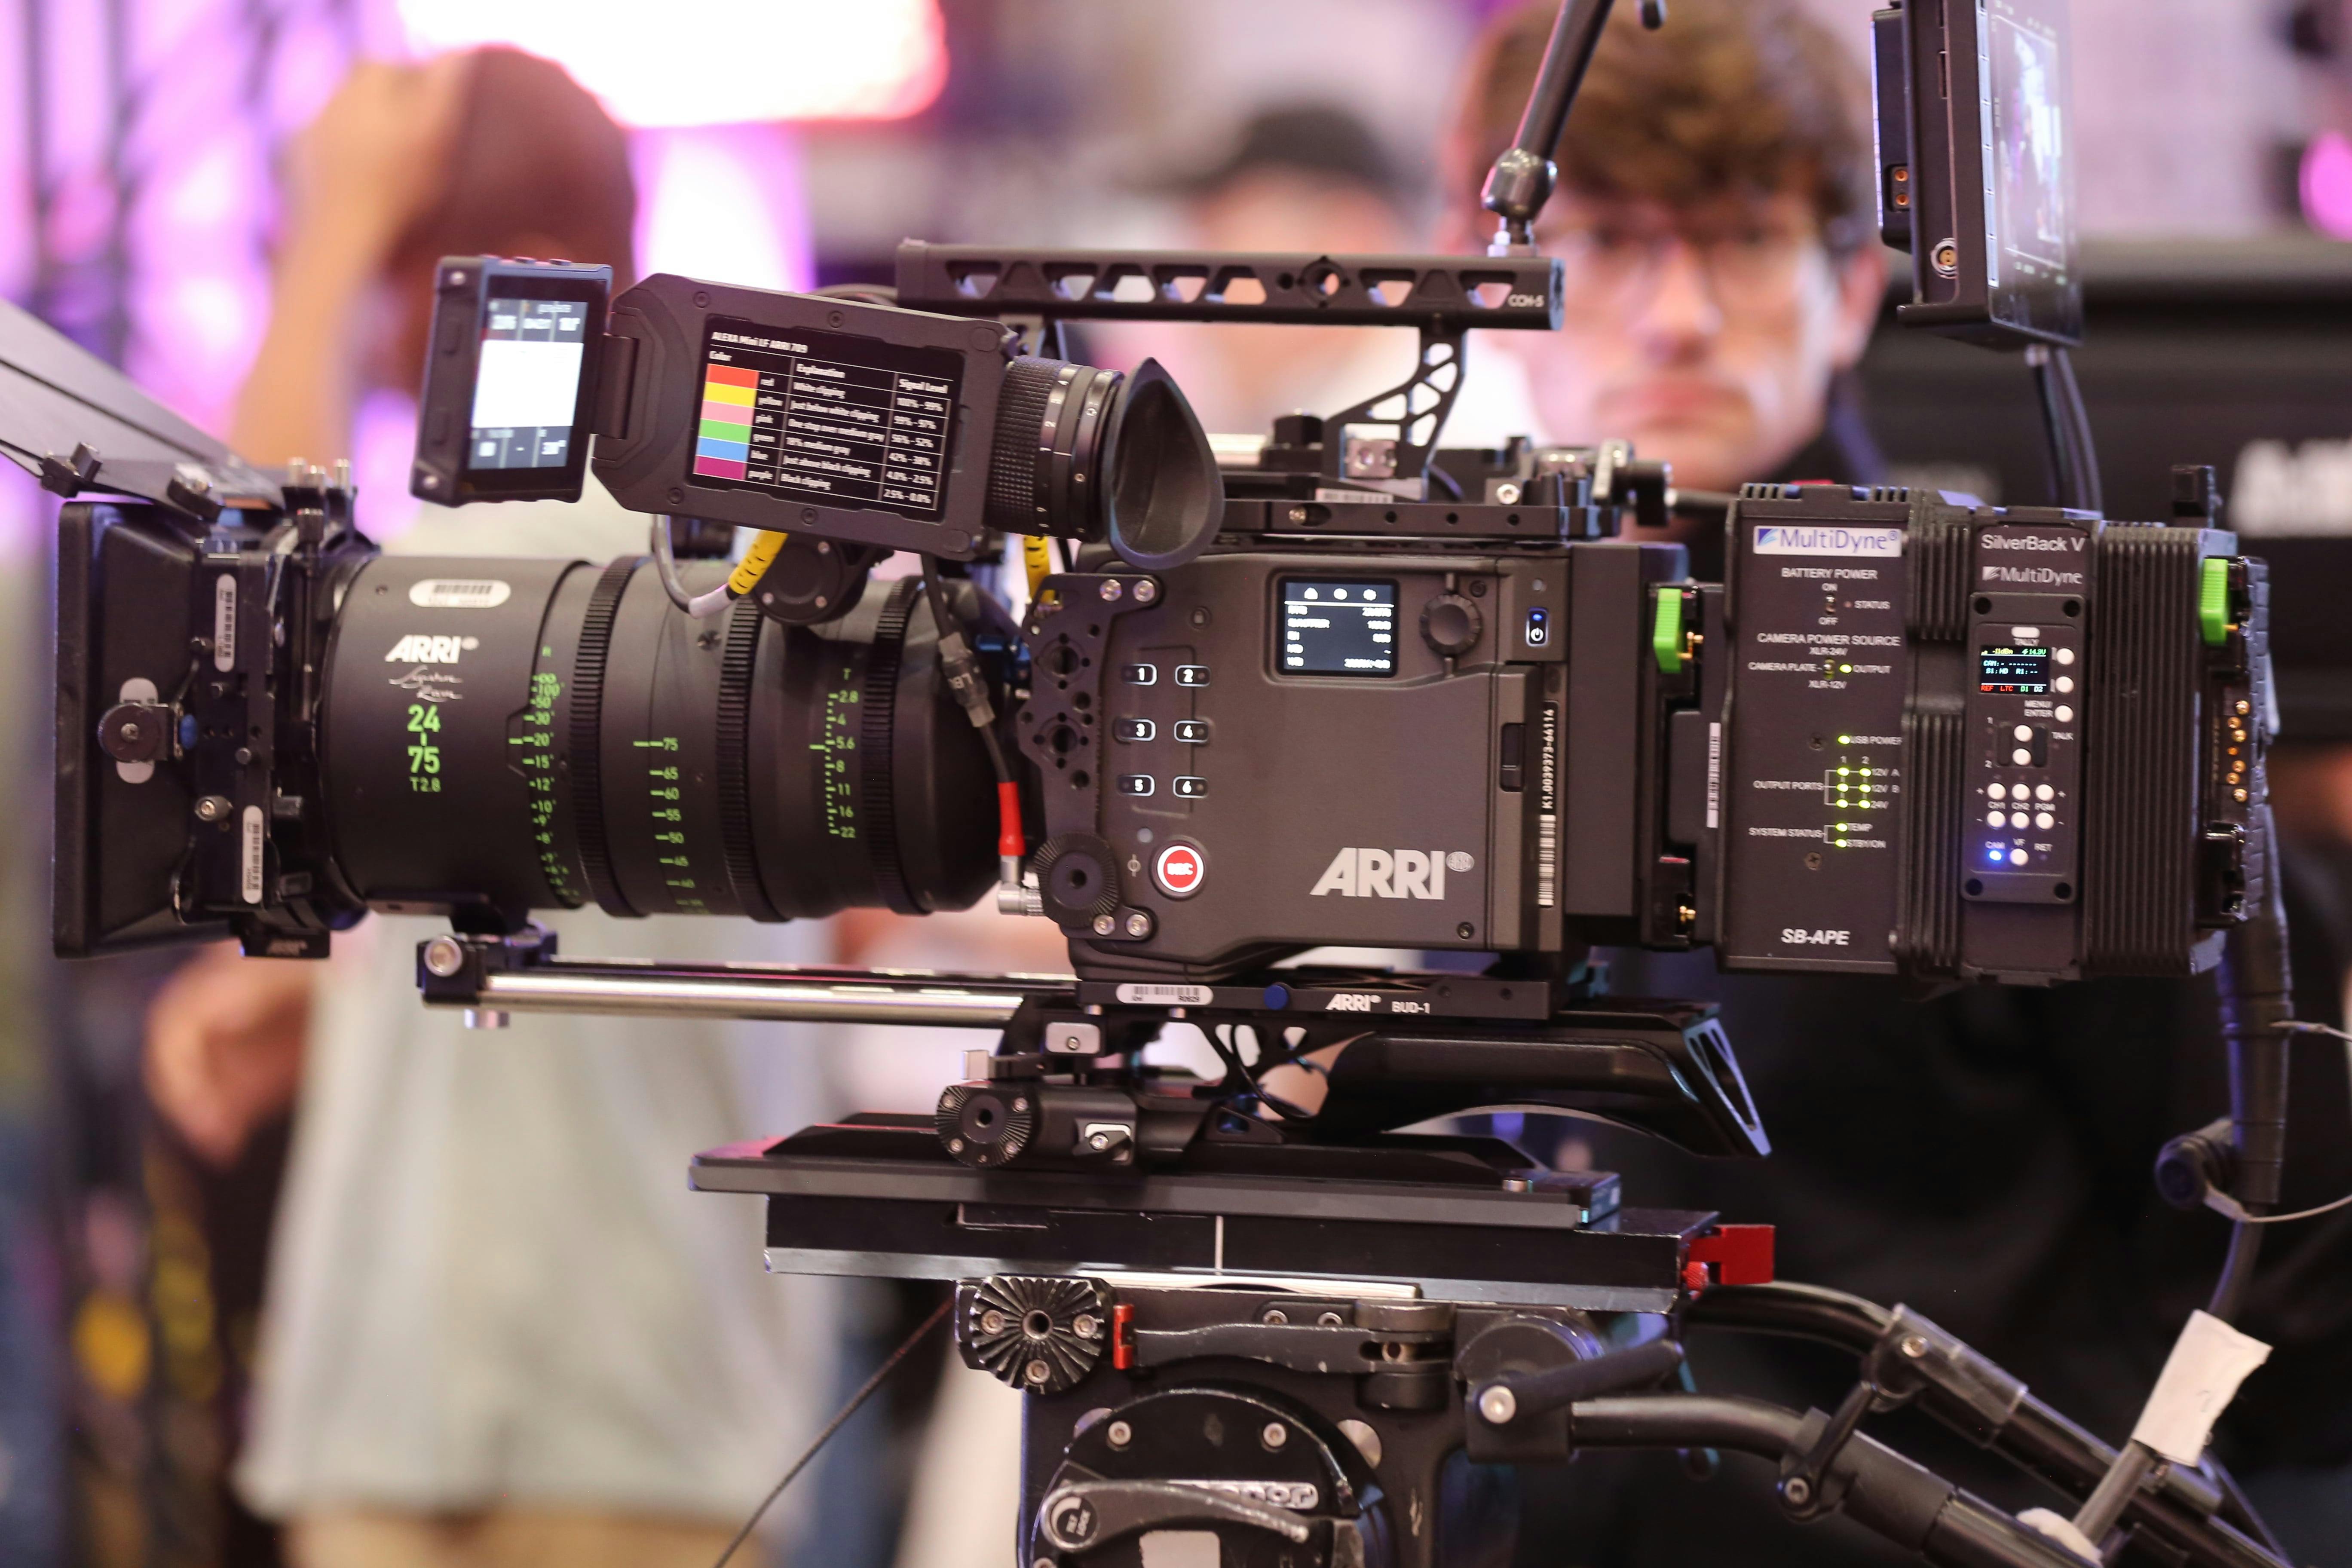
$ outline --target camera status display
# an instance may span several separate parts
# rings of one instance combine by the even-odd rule
[[[583,300],[492,297],[488,302],[479,350],[466,467],[471,470],[564,468],[570,459],[590,306]]]
[[[2052,648],[2045,647],[1995,646],[1979,649],[1979,692],[2046,696],[2051,691]]]
[[[764,327],[751,321],[714,317],[707,338],[699,420],[689,475],[695,483],[819,498],[835,506],[871,506],[928,520],[940,517],[951,449],[951,423],[959,395],[961,362],[954,353],[899,346],[846,334]]]
[[[1395,612],[1398,584],[1393,581],[1337,581],[1292,578],[1282,580],[1282,644],[1279,667],[1283,673],[1382,678],[1395,673]]]

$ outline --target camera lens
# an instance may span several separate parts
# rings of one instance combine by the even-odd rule
[[[1051,359],[1025,358],[1010,362],[1002,390],[989,473],[987,522],[1001,531],[1108,541],[1129,563],[1155,571],[1192,560],[1214,535],[1224,510],[1223,482],[1206,437],[1178,386],[1154,361],[1147,360],[1133,375]]]
[[[353,890],[375,904],[431,909],[486,906],[509,922],[530,909],[597,904],[613,914],[703,913],[804,919],[858,905],[919,912],[970,905],[993,877],[993,784],[982,742],[950,699],[938,665],[936,629],[913,580],[877,587],[846,615],[816,627],[778,625],[744,600],[716,620],[678,615],[646,562],[627,558],[600,569],[575,563],[383,557],[363,568],[347,591],[326,673],[320,740],[334,861]],[[719,582],[724,563],[681,563],[681,575],[698,590]]]

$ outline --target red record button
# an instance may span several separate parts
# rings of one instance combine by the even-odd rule
[[[1160,850],[1152,860],[1152,878],[1161,892],[1172,898],[1186,898],[1199,890],[1205,879],[1205,860],[1201,851],[1191,845],[1172,844]]]

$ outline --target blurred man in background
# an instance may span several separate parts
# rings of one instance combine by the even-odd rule
[[[1565,443],[1628,438],[1640,457],[1670,460],[1679,486],[1724,491],[1751,480],[1811,479],[1869,483],[1880,466],[1859,411],[1853,376],[1880,310],[1887,275],[1876,237],[1865,89],[1839,39],[1794,5],[1677,4],[1665,30],[1644,35],[1630,14],[1617,16],[1584,82],[1558,154],[1560,185],[1536,226],[1538,247],[1563,263],[1563,328],[1559,333],[1495,333],[1486,342],[1522,364],[1544,437]],[[1505,16],[1477,49],[1448,164],[1455,194],[1446,211],[1452,248],[1482,249],[1496,223],[1476,199],[1493,159],[1515,137],[1558,7],[1534,5]]]
[[[1379,254],[1417,249],[1414,184],[1367,121],[1348,109],[1328,103],[1303,102],[1262,109],[1236,129],[1213,163],[1188,167],[1157,188],[1169,196],[1184,247],[1220,251]],[[1329,415],[1398,384],[1411,372],[1417,347],[1413,333],[1392,329],[1181,323],[1087,323],[1080,333],[1089,350],[1124,365],[1154,356],[1176,377],[1205,428],[1218,433],[1265,434],[1275,416],[1296,411]]]
[[[1924,1001],[1893,980],[1717,974],[1708,954],[1613,954],[1615,991],[1717,999],[1775,1151],[1761,1163],[1703,1163],[1619,1129],[1580,1123],[1552,1150],[1557,1163],[1619,1170],[1633,1199],[1775,1224],[1780,1275],[1923,1310],[2112,1443],[2126,1436],[2180,1324],[2217,1274],[2223,1226],[2162,1206],[2147,1173],[2163,1140],[2207,1121],[2226,1104],[2211,982],[2093,982],[2040,991],[1978,986]],[[1624,436],[1692,488],[1733,489],[1748,480],[1875,480],[1876,461],[1847,384],[1876,316],[1885,276],[1874,237],[1866,93],[1843,48],[1790,0],[1675,0],[1667,27],[1647,34],[1623,6],[1606,32],[1556,154],[1563,184],[1537,229],[1544,249],[1564,260],[1567,327],[1559,335],[1514,334],[1549,440],[1580,443]],[[1908,1557],[1842,1518],[1797,1531],[1781,1520],[1766,1472],[1738,1465],[1698,1491],[1673,1455],[1586,1455],[1560,1483],[1528,1487],[1520,1562],[1630,1565],[1895,1563]],[[2347,1250],[2338,1234],[2278,1239],[2243,1325],[2280,1347],[2222,1426],[2221,1448],[2249,1466],[2341,1463],[2351,1439],[2326,1387],[2352,1358],[2352,1312],[2318,1305],[2345,1289],[2316,1284],[2332,1245],[2339,1279]],[[1456,145],[1456,225],[1465,236],[1492,230],[1475,193],[1514,131],[1558,7],[1538,4],[1499,20],[1477,57]],[[1830,1409],[1854,1379],[1852,1359],[1802,1344],[1700,1334],[1690,1347],[1699,1387]],[[2049,1502],[2046,1493],[1908,1411],[1885,1418],[1885,1435],[1947,1476],[2013,1509]],[[2317,888],[2289,862],[2299,1016],[2340,1023],[2343,958],[2314,909]],[[2352,1163],[2300,1132],[2290,1152],[2291,1207],[2352,1187]],[[2297,1061],[2297,1128],[2340,1126],[2347,1110],[2342,1062]],[[1696,577],[1720,577],[1721,533],[1685,530]]]
[[[770,1030],[760,1071],[730,1026],[521,1017],[501,1033],[472,1033],[417,1001],[414,946],[443,922],[380,917],[341,939],[331,967],[208,955],[187,969],[152,1010],[148,1075],[156,1106],[214,1159],[230,1159],[258,1121],[299,1098],[295,1147],[276,1233],[257,1408],[238,1479],[257,1510],[287,1520],[289,1556],[302,1568],[538,1565],[707,1568],[811,1427],[834,1361],[824,1282],[763,1276],[756,1205],[688,1194],[684,1165],[696,1150],[810,1120],[810,1056]],[[417,68],[361,67],[293,150],[270,328],[237,406],[232,445],[259,461],[349,451],[354,401],[370,386],[414,387],[423,361],[435,260],[443,254],[538,255],[609,263],[627,286],[635,201],[622,132],[558,67],[496,49]],[[413,552],[607,557],[642,549],[646,524],[593,485],[586,501],[428,510],[394,545]],[[796,955],[746,922],[649,920],[619,929],[592,910],[553,920],[567,953],[713,958]]]

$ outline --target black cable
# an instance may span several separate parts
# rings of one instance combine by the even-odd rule
[[[2224,942],[2219,989],[2230,1076],[2231,1120],[2239,1160],[2233,1197],[2248,1215],[2262,1215],[2275,1208],[2282,1186],[2287,1112],[2288,1068],[2294,1013],[2280,865],[2270,807],[2254,807],[2249,838],[2251,880],[2261,891],[2246,919],[2231,927]],[[2228,1253],[2207,1311],[2231,1322],[2241,1310],[2259,1257],[2263,1226],[2241,1220],[2234,1224]]]
[[[949,609],[936,559],[929,555],[922,555],[922,584],[939,635],[943,642],[950,635],[961,635],[962,625]],[[1013,774],[992,723],[976,724],[988,755],[995,782],[1001,784],[1013,782]]]
[[[2242,1308],[2244,1297],[2258,1261],[2263,1237],[2263,1226],[2241,1221],[2233,1223],[2223,1266],[2205,1310],[2210,1315],[2232,1323]]]
[[[1302,1121],[1311,1120],[1311,1113],[1284,1098],[1265,1089],[1259,1082],[1252,1068],[1242,1060],[1237,1047],[1219,1033],[1234,1026],[1215,1026],[1202,1032],[1213,1049],[1232,1072],[1240,1077],[1252,1095],[1274,1110],[1283,1121]]]
[[[1989,1426],[1982,1405],[1962,1391],[1929,1381],[1918,1393],[1919,1406],[1933,1419],[2075,1499],[2086,1498],[2116,1460],[2116,1451],[2031,1392],[2022,1392],[2006,1417]],[[1691,1301],[1685,1312],[1685,1330],[1720,1330],[1809,1340],[1867,1359],[1885,1342],[1895,1317],[1884,1307],[1842,1291],[1789,1281],[1762,1285],[1713,1287]],[[2212,1519],[2173,1481],[2136,1495],[2125,1520],[2188,1562],[2207,1568],[2279,1568],[2279,1562],[2230,1525]]]
[[[782,1491],[804,1469],[821,1449],[934,1329],[946,1319],[953,1305],[953,1296],[941,1303],[876,1371],[815,1436],[746,1521],[715,1563],[714,1568],[724,1568]]]
[[[2071,504],[2093,513],[2104,513],[2103,487],[2088,411],[2067,349],[2060,347],[2050,350],[2050,357],[2060,392],[2060,405],[2067,420],[2077,478],[2078,499]]]
[[[2038,345],[2027,351],[2027,362],[2032,373],[2051,472],[2053,504],[2071,508],[2081,487],[2072,423],[2063,405],[2063,390],[2054,362],[2054,351]]]

